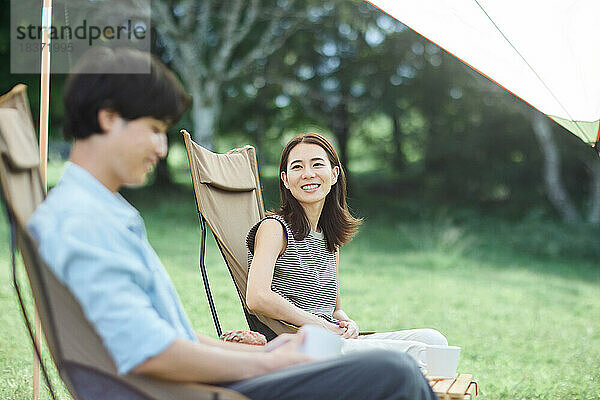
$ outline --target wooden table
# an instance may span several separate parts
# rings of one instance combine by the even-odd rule
[[[477,382],[473,381],[473,374],[462,374],[452,379],[442,379],[428,378],[430,384],[435,392],[441,400],[473,400],[477,395],[478,391]]]

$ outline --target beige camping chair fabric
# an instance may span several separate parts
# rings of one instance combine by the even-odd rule
[[[133,375],[119,376],[112,360],[97,334],[85,318],[79,305],[68,289],[59,282],[40,257],[35,242],[26,230],[26,222],[45,196],[39,171],[39,152],[24,85],[18,85],[10,92],[0,98],[0,182],[6,207],[14,216],[18,247],[21,252],[50,353],[63,381],[75,399],[94,399],[117,398],[159,400],[247,399],[239,393],[209,385],[172,383]]]
[[[294,332],[298,329],[285,323],[248,310],[245,300],[248,270],[248,261],[246,243],[246,236],[250,229],[265,216],[255,151],[251,145],[229,151],[227,154],[216,154],[195,143],[188,132],[182,130],[187,151],[198,210],[207,222],[216,240],[233,280],[251,329],[262,331],[253,324],[253,316],[276,334]]]

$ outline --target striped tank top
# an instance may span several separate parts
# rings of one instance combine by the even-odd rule
[[[331,322],[338,322],[332,317],[335,309],[337,288],[336,263],[335,252],[328,252],[327,244],[323,233],[312,232],[303,240],[295,240],[291,230],[286,222],[281,216],[271,215],[264,218],[273,218],[282,224],[287,240],[287,246],[284,253],[278,257],[275,264],[271,289],[301,309],[321,317]],[[248,264],[252,263],[256,231],[264,219],[252,228],[248,234],[246,241],[248,249]]]

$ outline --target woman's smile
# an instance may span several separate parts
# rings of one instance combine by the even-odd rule
[[[311,184],[302,185],[301,188],[305,191],[311,193],[315,191],[319,188],[320,184],[311,183]]]

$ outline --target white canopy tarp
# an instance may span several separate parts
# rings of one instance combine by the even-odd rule
[[[587,143],[595,143],[599,140],[600,127],[600,0],[370,0],[369,2],[411,28],[550,117]]]

